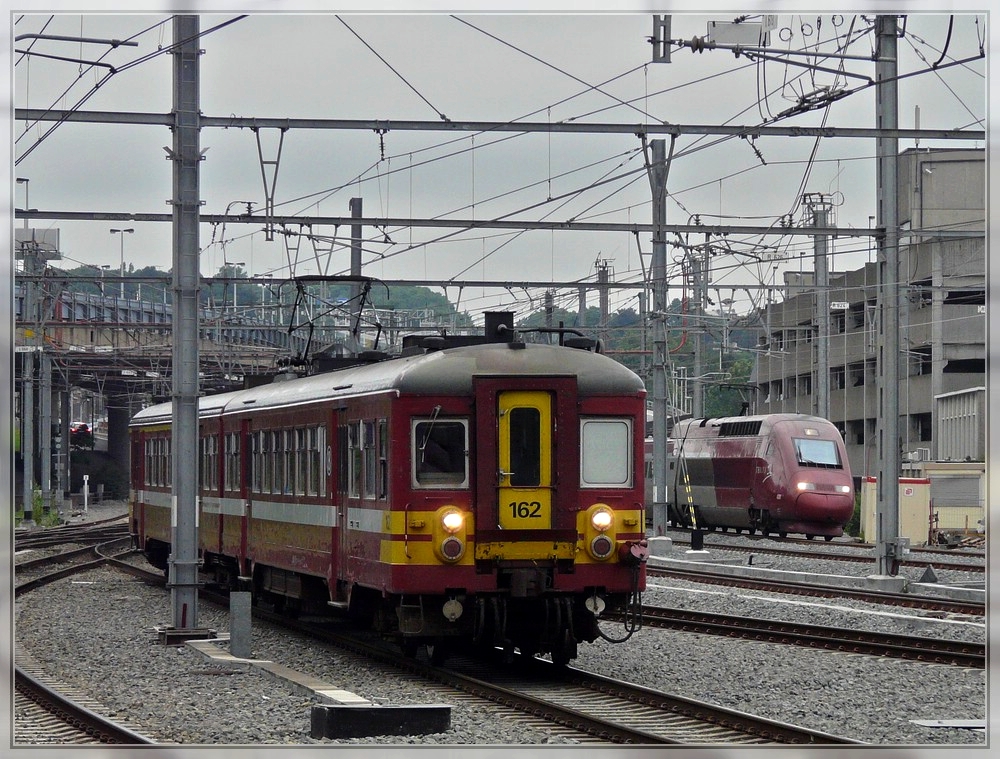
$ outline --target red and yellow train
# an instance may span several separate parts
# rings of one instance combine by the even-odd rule
[[[201,398],[199,414],[199,512],[198,535],[201,570],[228,588],[251,588],[255,598],[291,611],[319,604],[364,616],[413,654],[422,643],[439,652],[460,642],[545,654],[562,663],[576,656],[578,643],[604,635],[597,625],[603,611],[628,611],[645,585],[646,548],[643,497],[644,385],[637,375],[592,348],[522,342],[508,314],[487,314],[486,337],[412,340],[400,356]],[[132,484],[131,524],[138,543],[153,564],[166,569],[171,551],[171,403],[140,410],[131,421]]]

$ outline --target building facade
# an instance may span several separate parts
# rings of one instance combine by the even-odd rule
[[[900,387],[886,390],[900,393],[900,444],[904,462],[947,459],[966,461],[982,460],[982,446],[971,446],[969,451],[956,451],[950,444],[939,450],[939,410],[942,397],[980,390],[986,385],[985,151],[981,150],[912,150],[900,154],[899,191],[901,303],[899,345],[900,354]],[[815,278],[795,273],[786,276],[784,300],[765,309],[761,317],[765,328],[753,378],[756,413],[797,412],[825,415],[840,429],[846,443],[854,477],[874,476],[878,468],[876,444],[879,406],[878,341],[879,296],[877,263],[869,263],[859,270],[829,275],[829,318],[818,319]],[[985,426],[985,414],[968,416],[969,424]],[[824,341],[819,340],[821,325],[829,330]],[[818,372],[827,372],[828,383],[820,383]],[[818,353],[821,341],[827,345],[825,358]]]

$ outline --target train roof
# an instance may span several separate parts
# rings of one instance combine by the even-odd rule
[[[390,392],[402,395],[472,395],[474,377],[503,375],[576,376],[580,395],[632,395],[646,392],[642,380],[633,372],[609,357],[582,349],[543,344],[523,343],[489,343],[446,349],[423,354],[391,359],[303,377],[283,380],[255,387],[199,398],[199,417],[215,416],[255,409],[288,407],[316,401]],[[171,419],[172,404],[168,402],[148,407],[134,415],[131,425],[163,424]]]
[[[762,415],[709,418],[694,418],[682,420],[675,423],[671,436],[675,437],[739,435],[757,435],[767,433],[776,423],[791,422],[814,425],[818,427],[834,427],[831,422],[821,417],[798,413],[776,413]]]

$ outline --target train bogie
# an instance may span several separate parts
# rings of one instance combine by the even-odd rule
[[[483,643],[572,658],[578,642],[596,639],[599,612],[624,608],[644,587],[645,544],[642,465],[644,390],[637,376],[601,354],[577,348],[505,340],[465,345],[314,375],[202,400],[200,428],[200,509],[199,550],[206,571],[231,587],[247,584],[259,598],[290,609],[319,604],[350,610],[405,646]],[[169,547],[169,484],[164,477],[170,445],[169,408],[156,406],[138,413],[132,422],[135,495],[133,526],[148,554]]]

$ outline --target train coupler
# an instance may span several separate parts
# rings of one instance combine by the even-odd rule
[[[643,539],[638,541],[628,541],[620,545],[618,551],[619,562],[626,565],[639,565],[647,561],[649,553],[649,549],[647,540]]]

